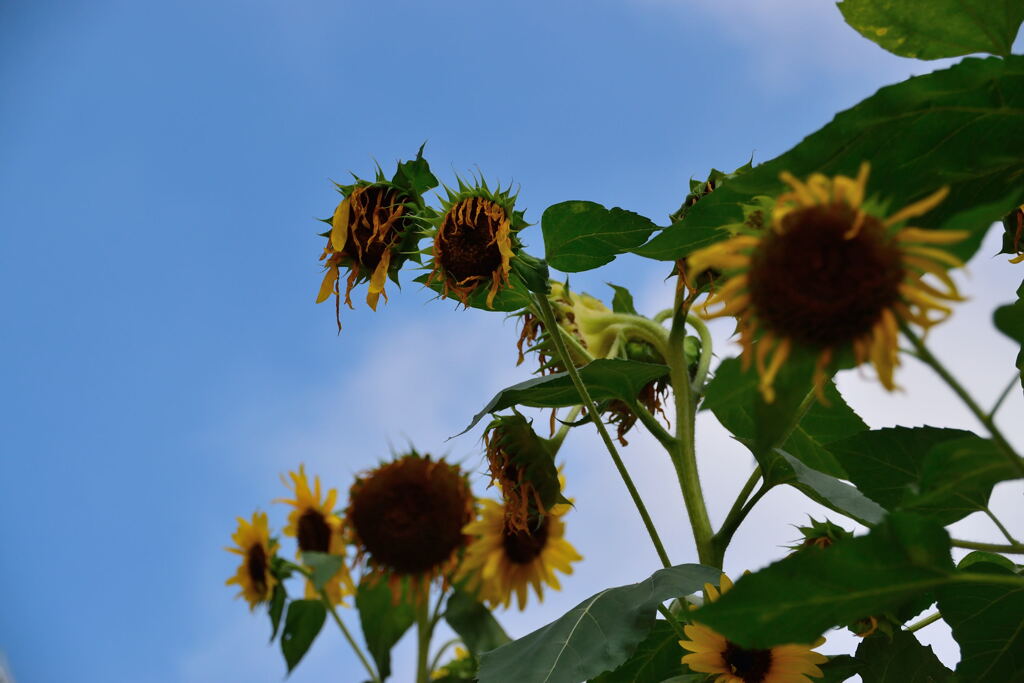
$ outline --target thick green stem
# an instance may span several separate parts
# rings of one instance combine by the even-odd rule
[[[922,619],[906,628],[906,631],[910,632],[914,632],[940,620],[942,616],[940,612],[935,613]]]
[[[663,326],[641,316],[621,313],[608,313],[608,314],[588,316],[586,320],[587,329],[595,332],[603,326],[607,327],[615,325],[619,327],[624,335],[628,338],[640,339],[649,343],[662,355],[667,354],[668,333]]]
[[[676,633],[679,638],[684,639],[688,639],[683,628],[683,626],[679,621],[676,616],[672,614],[670,610],[663,605],[659,604],[658,607],[658,611],[664,616],[666,620]]]
[[[340,617],[335,608],[331,603],[325,592],[321,589],[320,593],[321,599],[345,638],[368,673],[373,683],[380,683],[380,678]]]
[[[677,295],[676,307],[669,337],[667,360],[670,372],[670,381],[672,386],[676,411],[676,449],[670,453],[677,475],[687,511],[700,563],[721,568],[721,562],[717,562],[712,540],[713,534],[698,474],[695,449],[695,410],[696,404],[684,350],[685,328],[687,313],[683,308],[683,300]]]
[[[1007,545],[999,544],[994,544],[955,539],[951,539],[952,546],[965,549],[973,550],[1020,555],[1024,555],[1024,544],[1015,543]]]
[[[584,408],[595,425],[640,515],[660,559],[665,567],[672,566],[670,561],[647,509],[622,461],[589,393],[567,351],[552,310],[546,296],[538,295],[535,299],[545,324],[552,332],[551,337],[557,353],[561,359],[580,397]]]
[[[670,452],[677,448],[676,440],[658,421],[651,412],[639,403],[634,401],[630,406],[630,410],[637,416],[640,421],[657,440]]]
[[[915,348],[917,357],[932,368],[939,375],[990,433],[992,440],[1020,473],[1024,476],[1024,461],[1013,449],[995,424],[991,416],[985,412],[963,387],[946,369],[941,363],[927,348],[919,337],[905,324],[901,324],[901,330]]]
[[[430,643],[432,636],[433,626],[429,611],[429,596],[423,595],[416,606],[417,642],[417,683],[429,683],[430,673],[428,660]]]

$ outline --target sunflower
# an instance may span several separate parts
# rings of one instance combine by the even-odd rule
[[[817,665],[828,661],[827,657],[811,650],[825,643],[824,637],[809,645],[786,644],[766,649],[749,649],[738,646],[708,627],[695,623],[684,626],[684,631],[689,640],[680,640],[679,644],[691,653],[682,657],[682,662],[695,672],[718,674],[713,683],[811,683],[810,677],[823,677],[823,673]],[[711,602],[718,599],[720,591],[710,584],[704,584],[705,592]],[[720,579],[720,589],[723,594],[732,587],[732,583],[724,573]]]
[[[914,323],[926,331],[953,313],[945,302],[963,300],[946,270],[964,265],[958,258],[935,246],[958,242],[968,236],[964,231],[922,229],[903,225],[908,219],[920,216],[940,203],[948,193],[947,187],[886,217],[875,216],[870,202],[864,202],[869,166],[865,161],[856,177],[813,175],[805,182],[785,172],[780,177],[793,189],[776,198],[769,228],[757,234],[741,234],[693,253],[688,259],[694,275],[713,267],[722,271],[729,280],[705,302],[705,317],[736,316],[746,364],[753,355],[760,375],[760,391],[768,403],[774,399],[773,380],[795,347],[816,353],[815,388],[821,398],[827,369],[837,353],[851,350],[856,363],[872,362],[885,389],[894,390],[893,371],[898,364],[897,337],[900,324]],[[933,275],[941,287],[925,281],[924,275]]]
[[[267,513],[254,512],[250,523],[243,518],[237,518],[238,528],[232,536],[235,546],[224,548],[228,551],[242,556],[242,561],[235,575],[226,581],[226,585],[237,585],[241,588],[238,597],[244,597],[252,610],[260,603],[269,601],[277,580],[270,570],[271,562],[278,545],[276,540],[270,538]]]
[[[337,501],[337,490],[332,488],[323,497],[319,477],[314,477],[312,488],[304,469],[304,465],[300,465],[298,471],[288,473],[292,483],[283,482],[293,490],[294,499],[279,499],[275,501],[293,506],[288,516],[288,524],[283,531],[286,536],[296,537],[298,546],[297,558],[301,560],[304,552],[313,552],[325,553],[345,557],[345,544],[342,532],[342,520],[332,511]],[[340,567],[324,586],[324,592],[333,604],[342,604],[344,596],[355,594],[355,588],[344,561]],[[306,582],[306,597],[312,599],[319,595],[311,581]]]
[[[346,516],[350,538],[358,549],[359,558],[366,561],[378,578],[386,578],[396,594],[401,590],[402,579],[408,578],[414,591],[418,593],[426,589],[435,577],[448,575],[456,564],[459,551],[467,540],[461,529],[473,518],[474,500],[468,481],[458,466],[413,451],[359,476],[350,489],[349,505]]]
[[[572,575],[571,563],[583,559],[564,537],[564,523],[561,518],[571,506],[567,504],[556,505],[547,514],[536,517],[526,529],[516,529],[510,525],[505,506],[491,500],[483,500],[479,518],[465,527],[465,532],[476,537],[468,548],[459,573],[459,579],[468,578],[467,589],[478,590],[480,600],[498,606],[508,607],[514,591],[520,611],[525,609],[529,585],[533,586],[539,600],[543,600],[543,585],[547,584],[556,591],[562,589],[554,570]]]

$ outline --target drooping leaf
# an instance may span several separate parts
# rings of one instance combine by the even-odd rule
[[[998,307],[993,315],[995,326],[1002,332],[1022,345],[1022,349],[1017,356],[1016,365],[1021,378],[1022,387],[1024,387],[1024,281],[1017,291],[1018,300],[1014,303]]]
[[[563,272],[580,272],[604,265],[612,261],[616,256],[644,243],[657,226],[649,219],[632,212],[618,208],[607,209],[599,204],[587,201],[567,201],[548,207],[543,213],[541,223],[544,238],[546,259],[552,267]]]
[[[891,636],[879,633],[863,640],[857,648],[856,659],[859,665],[858,670],[864,683],[946,683],[952,680],[952,672],[941,663],[933,652],[931,647],[922,645],[910,632],[897,630]]]
[[[590,683],[661,683],[667,679],[682,674],[684,667],[680,660],[684,652],[679,644],[680,638],[667,622],[658,620],[646,637],[627,660],[613,671],[602,674],[592,679]]]
[[[972,565],[983,562],[998,565],[1011,572],[1015,572],[1016,568],[1015,564],[1007,558],[1001,555],[983,551],[973,551],[961,559],[957,564],[957,568],[961,570],[965,570]]]
[[[990,681],[1024,681],[1024,583],[1018,586],[984,583],[961,583],[938,590],[938,607],[945,621],[950,624],[954,638],[960,646],[961,660],[955,669],[961,683],[980,683]],[[996,564],[977,563],[970,566],[970,574],[1013,575],[1012,571]]]
[[[612,300],[612,308],[614,313],[623,313],[637,315],[632,294],[627,288],[608,283],[613,289],[615,293]]]
[[[690,252],[687,240],[679,247],[669,244],[673,230],[714,230],[743,221],[743,207],[759,196],[776,196],[787,187],[778,176],[784,170],[802,178],[814,173],[855,175],[862,160],[872,163],[867,195],[889,203],[891,212],[922,198],[948,184],[951,192],[939,206],[912,222],[920,227],[971,230],[974,236],[951,249],[964,259],[974,253],[987,227],[1024,201],[1024,156],[1017,152],[1024,147],[1024,56],[1012,55],[1004,59],[966,59],[957,65],[887,87],[850,109],[782,155],[731,180],[693,205],[682,225],[669,227],[635,252],[659,260],[675,260]],[[721,230],[718,239],[729,235]]]
[[[667,374],[669,369],[664,365],[617,359],[597,359],[582,367],[578,371],[592,398],[598,402],[612,399],[633,400],[646,384]],[[518,405],[545,408],[573,406],[580,404],[580,398],[567,372],[561,372],[528,380],[502,390],[477,414],[462,433],[472,428],[486,415]]]
[[[268,608],[268,612],[272,628],[272,633],[269,642],[273,642],[277,636],[281,619],[287,598],[287,593],[282,583],[278,583],[274,587]]]
[[[756,573],[742,577],[731,591],[694,613],[694,620],[707,625],[744,647],[765,648],[787,643],[810,643],[829,628],[849,623],[866,616],[897,610],[900,606],[952,580],[953,568],[949,553],[949,537],[941,526],[928,519],[904,513],[889,515],[866,536],[840,541],[821,551],[796,553]]]
[[[311,580],[315,589],[321,590],[328,581],[337,574],[342,567],[343,563],[343,559],[340,555],[336,555],[319,552],[309,551],[302,554],[303,562],[312,572]]]
[[[699,565],[686,564],[661,570],[639,583],[607,589],[587,599],[558,619],[526,636],[482,656],[479,677],[480,683],[506,683],[510,681],[544,681],[548,683],[577,683],[617,667],[625,661],[654,626],[657,605],[673,597],[679,597],[695,592],[707,582],[718,583],[719,570]]]
[[[856,488],[832,476],[811,468],[796,458],[779,448],[777,452],[789,467],[793,478],[785,482],[797,488],[817,502],[835,511],[845,515],[867,526],[873,526],[881,522],[886,513],[885,509],[864,495]]]
[[[281,647],[289,673],[296,667],[306,653],[320,631],[326,618],[326,608],[323,602],[319,600],[294,600],[289,604],[280,640]]]
[[[383,679],[391,675],[391,650],[413,623],[415,619],[414,607],[409,603],[406,591],[397,602],[388,583],[383,580],[368,580],[364,578],[358,585],[355,601],[367,647]]]
[[[463,641],[470,653],[477,657],[486,652],[512,641],[488,609],[473,596],[460,588],[456,588],[448,600],[444,616],[447,623]]]
[[[1016,0],[876,0],[842,0],[838,6],[848,24],[866,38],[895,54],[905,57],[927,60],[954,57],[977,53],[1009,55],[1021,23],[1024,19],[1024,4]]]

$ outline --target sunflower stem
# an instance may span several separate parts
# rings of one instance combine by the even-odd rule
[[[697,367],[693,377],[692,390],[696,395],[702,395],[708,375],[713,351],[713,342],[708,328],[704,321],[697,316],[689,313],[686,318],[687,323],[697,330],[701,344],[701,348]]]
[[[559,430],[552,438],[548,440],[553,447],[554,452],[557,453],[572,427],[570,423],[574,422],[582,410],[582,406],[574,406],[563,422]]]
[[[943,617],[939,611],[922,619],[907,627],[905,631],[911,632],[915,632],[939,620]]]
[[[989,507],[984,507],[983,511],[1000,531],[1010,544],[1020,544],[1020,542],[1015,539],[1009,531],[992,511]]]
[[[989,432],[994,443],[1006,456],[1020,473],[1024,476],[1024,460],[1013,449],[995,424],[990,414],[986,413],[964,388],[946,369],[942,364],[929,350],[922,341],[904,322],[900,326],[904,334],[914,347],[917,353],[918,358],[931,367],[947,384]]]
[[[652,320],[657,323],[661,323],[667,320],[672,318],[674,314],[674,309],[668,308],[664,309],[653,316]]]
[[[431,674],[436,670],[445,651],[450,647],[458,644],[463,641],[459,638],[452,638],[441,645],[435,655],[432,659],[429,667]]]
[[[993,419],[1012,389],[1017,385],[1020,380],[1020,374],[1013,376],[987,415],[989,419]]]
[[[713,533],[708,515],[697,468],[695,448],[695,413],[696,403],[684,349],[685,329],[688,313],[681,291],[676,294],[676,302],[666,358],[669,367],[676,411],[676,448],[670,453],[678,478],[700,562],[721,568],[721,561],[717,560],[713,542]]]
[[[552,310],[546,296],[536,295],[535,299],[546,326],[552,331],[551,338],[554,343],[556,351],[561,359],[581,399],[583,405],[599,433],[641,517],[661,562],[667,568],[671,563],[647,509],[622,461],[589,393],[568,353]]]
[[[951,545],[955,547],[972,550],[1020,555],[1024,555],[1024,544],[1016,543],[1012,543],[1007,545],[986,543],[957,539],[951,539]]]
[[[747,501],[761,477],[761,468],[756,466],[741,489],[720,528],[714,537],[716,549],[724,559],[724,552],[732,536],[743,520],[743,510]]]
[[[663,326],[644,317],[637,315],[622,313],[610,313],[601,315],[594,315],[587,318],[587,324],[595,326],[602,325],[609,327],[613,325],[620,325],[622,334],[629,338],[639,339],[650,343],[662,356],[667,355],[668,350],[667,345],[669,334]]]
[[[673,629],[679,638],[683,639],[687,639],[683,626],[672,612],[663,605],[659,604],[658,606],[658,610],[665,618],[665,619]]]
[[[416,606],[417,642],[417,683],[428,683],[430,675],[429,664],[429,650],[433,627],[429,613],[429,596],[424,594]]]
[[[671,451],[677,448],[676,439],[657,420],[651,412],[638,402],[635,401],[630,404],[630,409],[648,430],[662,445],[667,450]]]
[[[381,679],[372,666],[360,647],[347,628],[334,606],[329,599],[325,591],[321,589],[319,592],[321,599],[345,638],[368,673],[373,683],[380,683]]]

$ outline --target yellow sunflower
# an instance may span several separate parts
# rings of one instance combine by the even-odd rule
[[[495,606],[508,607],[515,592],[519,610],[525,609],[529,586],[533,586],[539,600],[543,600],[543,585],[547,584],[556,591],[562,589],[554,570],[572,575],[572,563],[583,559],[564,537],[564,523],[561,518],[571,506],[567,504],[554,505],[547,514],[538,517],[536,522],[525,529],[516,529],[511,526],[504,506],[492,500],[483,500],[479,518],[465,527],[465,533],[476,537],[468,548],[460,569],[459,578],[468,578],[467,589],[478,590],[479,599]]]
[[[822,677],[823,673],[817,665],[828,661],[827,657],[812,650],[825,642],[824,637],[809,645],[788,644],[765,649],[749,649],[738,646],[708,627],[694,623],[684,626],[685,635],[691,640],[679,640],[680,645],[691,653],[682,657],[682,662],[695,672],[718,674],[713,683],[812,683],[809,677]],[[704,584],[705,592],[709,600],[714,602],[719,596],[719,590],[709,584]],[[733,586],[730,580],[724,573],[720,579],[720,589],[723,594]]]
[[[271,561],[277,549],[277,541],[270,538],[267,513],[255,512],[252,516],[251,522],[237,517],[238,527],[232,538],[236,546],[224,548],[228,551],[242,556],[242,562],[238,568],[236,574],[226,581],[226,585],[237,585],[241,588],[238,597],[245,597],[252,611],[260,603],[269,601],[277,580],[270,571]]]
[[[297,558],[301,560],[303,552],[319,552],[345,557],[345,544],[342,529],[342,521],[333,511],[337,498],[337,489],[331,488],[323,497],[319,477],[314,477],[312,489],[303,465],[299,465],[298,471],[289,473],[291,483],[284,481],[285,485],[293,490],[294,499],[279,499],[275,501],[293,506],[288,516],[288,524],[283,531],[286,536],[296,537],[298,546]],[[323,587],[332,604],[342,604],[344,596],[355,594],[355,588],[344,561],[339,569]],[[318,594],[310,580],[306,583],[306,597],[310,599],[317,598]]]
[[[795,346],[818,353],[815,386],[821,398],[828,366],[837,352],[851,349],[856,363],[872,362],[884,387],[894,390],[893,369],[899,364],[897,342],[900,321],[915,324],[926,331],[953,313],[945,302],[963,300],[947,271],[964,263],[946,251],[933,246],[959,242],[969,234],[963,231],[931,230],[904,226],[905,221],[930,211],[948,195],[947,187],[884,218],[865,210],[865,193],[870,164],[864,162],[856,178],[813,174],[804,182],[785,172],[780,177],[793,189],[776,198],[770,227],[757,234],[741,234],[691,254],[688,261],[695,275],[712,268],[723,272],[728,281],[705,302],[705,317],[736,316],[746,364],[754,357],[760,376],[760,390],[767,402],[774,400],[773,379]],[[932,275],[939,284],[925,282],[924,276]]]

